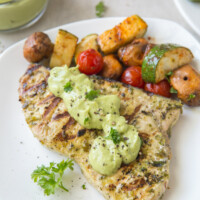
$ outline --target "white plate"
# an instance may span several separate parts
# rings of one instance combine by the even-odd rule
[[[18,101],[18,81],[20,77],[25,71],[28,65],[26,61],[23,57],[22,51],[24,40],[7,49],[0,58],[0,90],[1,94],[0,103],[0,200],[36,200],[47,199],[62,200],[66,199],[77,200],[77,199],[84,200],[103,200],[104,198],[91,186],[87,183],[78,166],[76,164],[73,172],[66,171],[64,178],[64,183],[70,190],[69,194],[58,190],[55,196],[45,197],[42,190],[31,180],[30,175],[37,165],[46,164],[52,161],[58,162],[66,158],[43,147],[33,136],[30,130],[25,122],[20,103]],[[200,200],[200,194],[199,190],[200,186],[200,130],[199,126],[200,118],[200,108],[189,108],[185,107],[182,115],[179,121],[173,129],[171,141],[173,156],[171,164],[171,171],[170,188],[166,193],[163,200]],[[158,19],[150,19],[146,19],[149,26],[147,36],[153,36],[158,43],[163,42],[171,42],[181,44],[190,48],[193,52],[196,58],[200,59],[200,45],[189,33],[176,23],[170,21]],[[104,18],[78,22],[66,25],[60,27],[69,31],[81,38],[90,33],[100,33],[107,29],[112,27],[124,19],[122,18]],[[58,30],[58,27],[47,32],[54,42]],[[86,191],[80,187],[86,182]]]
[[[200,35],[200,2],[192,2],[189,0],[174,0],[175,3],[181,13],[190,26]]]

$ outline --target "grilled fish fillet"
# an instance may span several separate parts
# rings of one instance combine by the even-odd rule
[[[44,145],[73,159],[78,163],[89,182],[94,185],[99,192],[103,194],[106,199],[113,200],[158,200],[163,194],[168,186],[169,174],[169,167],[171,155],[169,144],[169,138],[168,134],[171,128],[177,121],[182,110],[182,106],[180,102],[155,95],[149,95],[141,90],[136,88],[131,87],[118,82],[106,80],[99,77],[91,77],[96,89],[100,89],[103,94],[114,94],[119,96],[121,100],[121,105],[120,112],[127,120],[129,124],[133,124],[138,129],[140,137],[143,141],[142,147],[136,160],[128,165],[121,166],[117,173],[111,176],[103,176],[92,169],[88,161],[88,155],[93,141],[97,136],[103,133],[98,130],[90,130],[86,129],[76,122],[69,114],[63,102],[60,98],[54,96],[48,89],[47,80],[49,76],[49,69],[37,64],[29,65],[27,70],[20,80],[19,93],[19,100],[21,101],[26,121],[35,136]]]

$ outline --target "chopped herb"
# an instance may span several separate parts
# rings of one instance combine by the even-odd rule
[[[114,144],[119,144],[121,140],[121,136],[116,129],[111,128],[109,136],[106,137],[106,139],[111,139],[112,140]]]
[[[196,95],[194,94],[190,94],[188,98],[188,102],[189,101],[196,97]]]
[[[86,94],[86,99],[93,100],[99,96],[100,92],[97,90],[92,90]]]
[[[170,93],[175,94],[177,94],[177,90],[172,87],[170,89]]]
[[[71,82],[67,82],[64,87],[64,91],[67,92],[73,91],[71,90],[73,89],[71,83]]]
[[[82,189],[86,190],[86,187],[84,183],[82,186]]]
[[[85,124],[89,121],[89,117],[88,117],[84,119],[84,124]]]
[[[150,189],[149,192],[150,193],[154,193],[154,189]]]
[[[96,16],[98,17],[102,17],[105,11],[105,6],[103,1],[100,1],[96,6]]]
[[[37,169],[33,171],[32,175],[31,173],[31,178],[42,188],[44,189],[44,194],[48,196],[55,193],[56,188],[60,188],[68,192],[68,189],[64,187],[62,181],[62,177],[64,173],[65,169],[70,168],[68,169],[73,170],[73,161],[69,159],[65,161],[64,160],[57,164],[53,162],[52,161],[48,167],[45,167],[43,164],[41,167],[37,167]]]
[[[153,161],[152,164],[152,166],[157,167],[162,167],[165,163],[166,165],[166,161]]]
[[[165,75],[165,76],[169,83],[170,81],[170,76],[174,73],[171,71],[166,74]]]

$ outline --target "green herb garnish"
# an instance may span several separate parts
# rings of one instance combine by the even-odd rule
[[[196,97],[196,95],[194,94],[190,94],[188,98],[188,102],[189,101]]]
[[[48,167],[45,167],[43,164],[41,167],[37,167],[37,169],[33,171],[32,175],[31,173],[31,178],[42,188],[44,189],[44,194],[48,196],[55,193],[56,188],[60,188],[68,192],[68,189],[64,187],[62,181],[62,177],[64,173],[64,171],[68,168],[71,170],[73,170],[73,166],[74,164],[72,160],[69,159],[65,161],[64,160],[57,164],[53,162],[52,161]]]
[[[162,167],[165,163],[166,165],[166,161],[153,161],[152,164],[152,166],[157,167]]]
[[[119,144],[121,140],[121,136],[116,129],[113,129],[112,126],[110,132],[109,136],[106,137],[106,139],[111,139],[112,140],[114,144]]]
[[[89,117],[86,117],[84,120],[84,124],[85,124],[89,121]]]
[[[82,189],[86,190],[86,187],[84,183],[82,186]]]
[[[171,71],[166,74],[165,75],[165,76],[169,83],[170,81],[170,76],[174,73]]]
[[[177,90],[172,87],[170,89],[170,93],[175,94],[177,94]]]
[[[73,87],[72,88],[71,82],[67,82],[64,87],[64,91],[67,92],[68,92],[72,91]]]
[[[105,11],[105,6],[103,1],[100,1],[96,6],[96,16],[98,17],[102,17]]]
[[[96,90],[92,90],[86,94],[86,99],[92,100],[98,97],[100,93],[100,91]]]

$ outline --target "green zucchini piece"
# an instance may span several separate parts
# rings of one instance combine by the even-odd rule
[[[170,72],[183,65],[190,63],[193,58],[193,54],[192,53],[188,48],[176,45],[177,44],[161,44],[153,47],[150,51],[145,57],[142,64],[142,77],[145,82],[148,82],[157,83],[164,79],[165,79],[166,74]]]
[[[76,48],[75,55],[74,54],[75,61],[76,63],[77,59],[78,55],[82,52],[88,49],[94,49],[98,51],[98,49],[99,47],[97,42],[98,34],[92,34],[85,36],[78,44]]]

